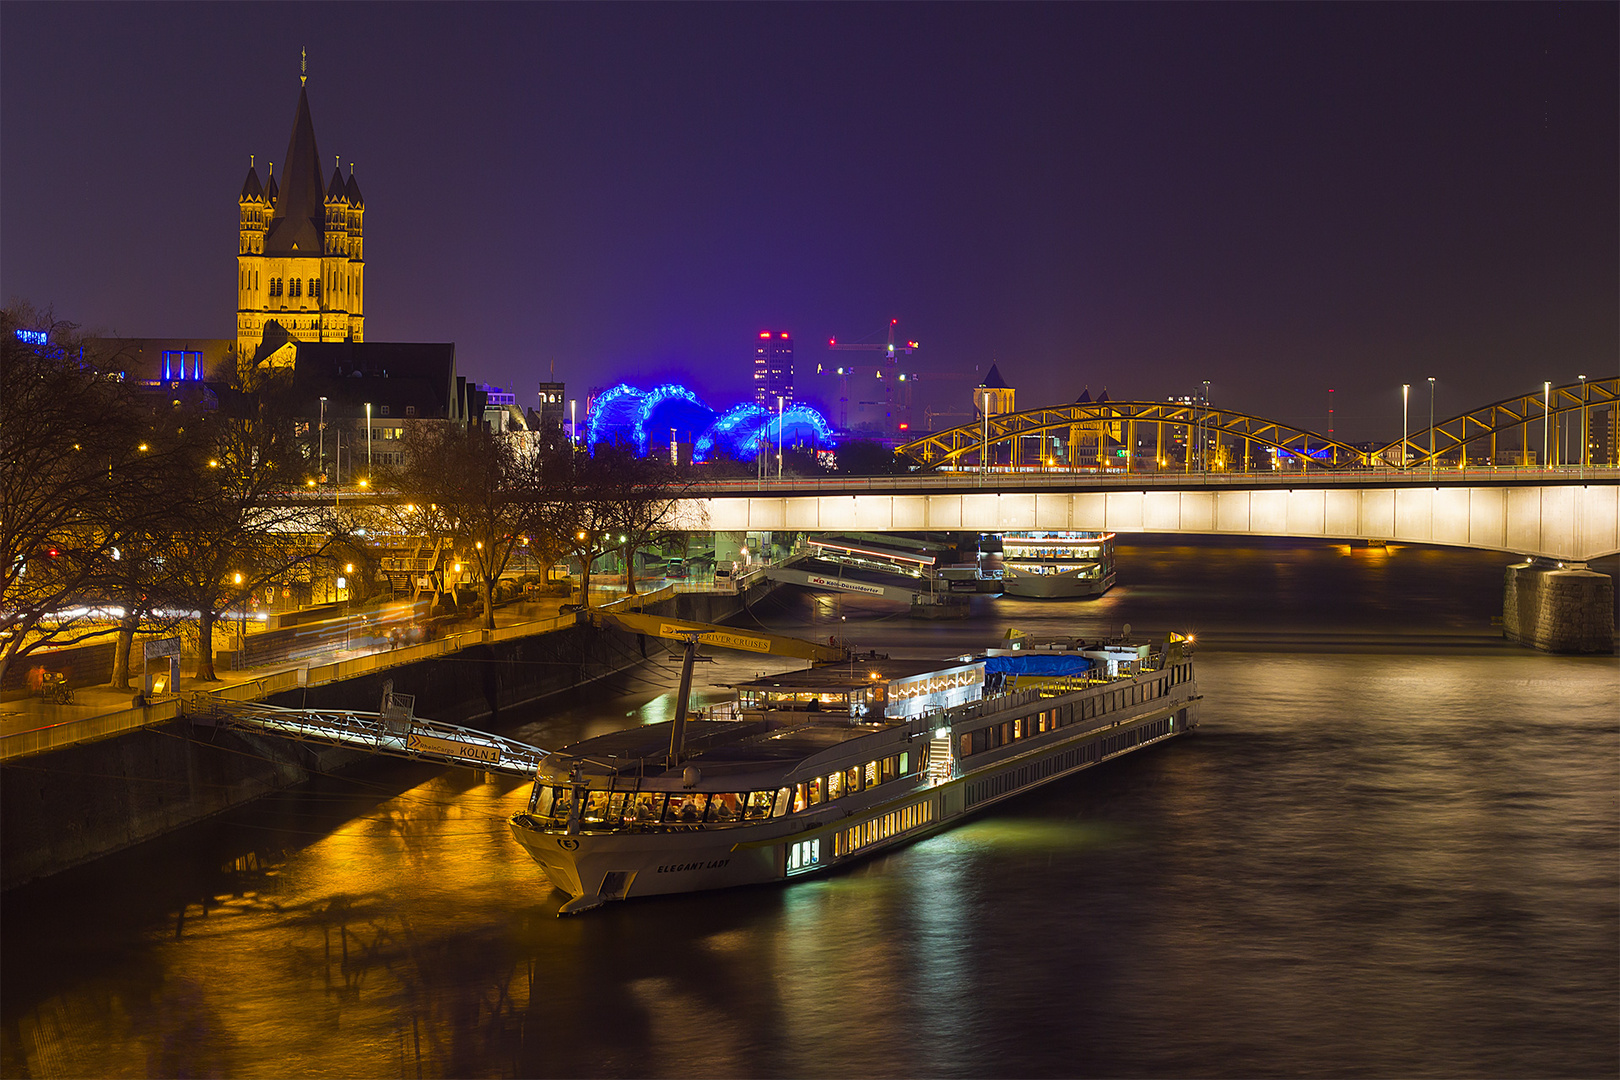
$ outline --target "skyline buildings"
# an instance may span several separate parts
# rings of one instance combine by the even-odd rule
[[[755,403],[764,406],[774,406],[778,397],[782,398],[783,405],[792,405],[794,400],[793,343],[789,333],[785,331],[760,331],[755,350],[753,374]]]

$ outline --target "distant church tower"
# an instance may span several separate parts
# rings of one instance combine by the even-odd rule
[[[363,200],[351,166],[347,182],[336,164],[329,184],[324,185],[307,96],[307,59],[280,187],[271,162],[267,184],[262,187],[252,162],[239,198],[238,357],[245,375],[258,370],[291,370],[297,342],[363,341],[364,264],[363,255]]]

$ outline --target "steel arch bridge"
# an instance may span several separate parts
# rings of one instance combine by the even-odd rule
[[[1137,471],[1141,467],[1138,437],[1144,425],[1154,427],[1152,471],[1244,471],[1252,468],[1255,451],[1283,453],[1306,467],[1328,468],[1402,463],[1403,439],[1369,450],[1308,430],[1239,412],[1188,403],[1109,401],[1046,407],[995,416],[917,439],[896,449],[928,468],[1007,467],[1023,471],[1087,469]],[[1533,451],[1545,465],[1541,442],[1553,454],[1559,440],[1550,433],[1579,422],[1579,445],[1584,448],[1594,408],[1614,425],[1620,397],[1620,379],[1611,377],[1574,383],[1496,402],[1406,435],[1404,464],[1424,467],[1444,460],[1460,466],[1495,463],[1500,451],[1518,452],[1522,464]],[[1545,437],[1538,441],[1531,430],[1539,424]],[[1571,465],[1618,463],[1570,461]]]

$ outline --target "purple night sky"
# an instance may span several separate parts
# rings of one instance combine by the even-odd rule
[[[7,53],[0,79],[0,290],[105,333],[233,338],[237,204],[250,153],[281,166],[297,100],[299,47],[310,49],[310,101],[321,152],[355,166],[367,203],[367,340],[455,341],[461,373],[515,389],[527,404],[552,361],[573,396],[614,381],[682,377],[717,406],[746,394],[758,330],[791,330],[803,387],[827,340],[878,335],[891,317],[923,347],[907,366],[926,375],[1000,366],[1025,407],[1072,400],[1086,384],[1117,399],[1166,398],[1209,378],[1216,403],[1322,430],[1331,386],[1341,438],[1398,437],[1401,384],[1438,377],[1440,416],[1619,364],[1620,10],[1615,4],[1245,5],[119,5],[7,3],[0,13]],[[939,393],[963,404],[972,378],[941,378]]]

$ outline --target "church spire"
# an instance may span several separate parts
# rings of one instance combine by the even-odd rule
[[[301,66],[300,85],[302,87],[307,85],[307,48],[301,48]]]

